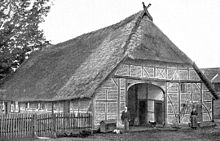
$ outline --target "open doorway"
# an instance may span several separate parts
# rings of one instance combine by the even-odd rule
[[[129,87],[128,92],[128,99],[127,103],[128,109],[131,115],[131,118],[130,125],[134,125],[143,126],[148,124],[150,122],[148,121],[155,122],[158,124],[163,124],[164,122],[165,113],[164,110],[164,91],[158,86],[152,84],[144,83],[137,83],[139,84],[135,84]]]

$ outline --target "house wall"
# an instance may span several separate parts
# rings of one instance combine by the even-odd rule
[[[181,105],[185,104],[192,105],[192,103],[196,103],[200,105],[199,111],[203,111],[199,116],[199,120],[207,121],[212,119],[212,113],[211,115],[212,107],[212,98],[211,94],[206,87],[202,82],[197,74],[193,68],[189,66],[185,65],[173,64],[157,62],[143,61],[136,61],[128,60],[121,64],[114,74],[110,77],[99,87],[95,93],[94,104],[94,112],[95,125],[98,125],[100,121],[110,119],[116,119],[120,125],[120,117],[123,110],[126,104],[127,90],[130,85],[138,83],[153,83],[160,87],[165,91],[166,103],[166,110],[167,123],[170,124],[174,122],[177,116],[182,109],[183,112],[184,108]],[[185,109],[185,113],[180,120],[181,123],[188,123],[191,110],[189,106],[189,108]],[[188,80],[183,82],[182,80]],[[168,80],[169,82],[165,81]]]
[[[12,107],[10,112],[30,113],[33,112],[43,113],[48,112],[52,112],[52,102],[44,102],[40,101],[42,102],[20,102],[16,104],[16,102],[12,103],[11,106]],[[90,112],[92,111],[91,106],[91,104],[92,100],[84,99],[80,100],[75,100],[69,101],[70,103],[70,113],[83,113]],[[64,112],[64,101],[55,101],[54,104],[54,113],[60,113]]]
[[[104,120],[113,119],[120,120],[120,113],[124,110],[125,104],[125,95],[126,91],[125,87],[125,79],[110,78],[104,82],[101,87],[99,87],[95,93],[94,104],[94,119],[95,119],[94,123],[95,125],[99,125],[100,121]]]

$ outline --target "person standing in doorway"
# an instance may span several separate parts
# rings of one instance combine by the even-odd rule
[[[130,114],[128,110],[127,111],[127,107],[125,107],[125,109],[122,113],[121,117],[122,123],[124,124],[124,128],[126,132],[127,130],[128,132],[129,128]]]

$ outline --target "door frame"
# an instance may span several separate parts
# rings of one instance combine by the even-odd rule
[[[126,79],[125,88],[126,86],[126,95],[125,102],[127,107],[128,107],[129,99],[128,97],[129,93],[129,89],[134,86],[136,85],[143,84],[153,85],[159,88],[163,93],[163,95],[164,99],[162,100],[154,100],[154,102],[155,104],[155,101],[159,101],[162,102],[162,106],[163,114],[162,113],[163,119],[163,124],[166,124],[167,122],[167,98],[166,89],[163,89],[163,88],[160,83],[154,82],[155,81],[148,82],[150,81],[146,81],[142,80],[144,81],[135,80],[129,81],[129,79]],[[139,121],[139,100],[137,98],[137,94],[135,98],[136,102],[136,110],[137,110],[136,114],[138,118]],[[145,114],[148,114],[148,101],[149,99],[147,98],[145,99],[147,104],[146,103],[145,112],[146,110]],[[145,115],[146,119],[147,122],[148,120],[148,115]],[[155,120],[155,116],[154,114],[154,118]],[[166,86],[166,84],[163,85]]]

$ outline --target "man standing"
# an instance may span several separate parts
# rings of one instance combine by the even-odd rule
[[[128,110],[127,111],[127,107],[125,107],[125,109],[122,113],[121,117],[122,123],[124,124],[124,128],[126,132],[127,131],[129,130],[129,126],[130,114]]]

